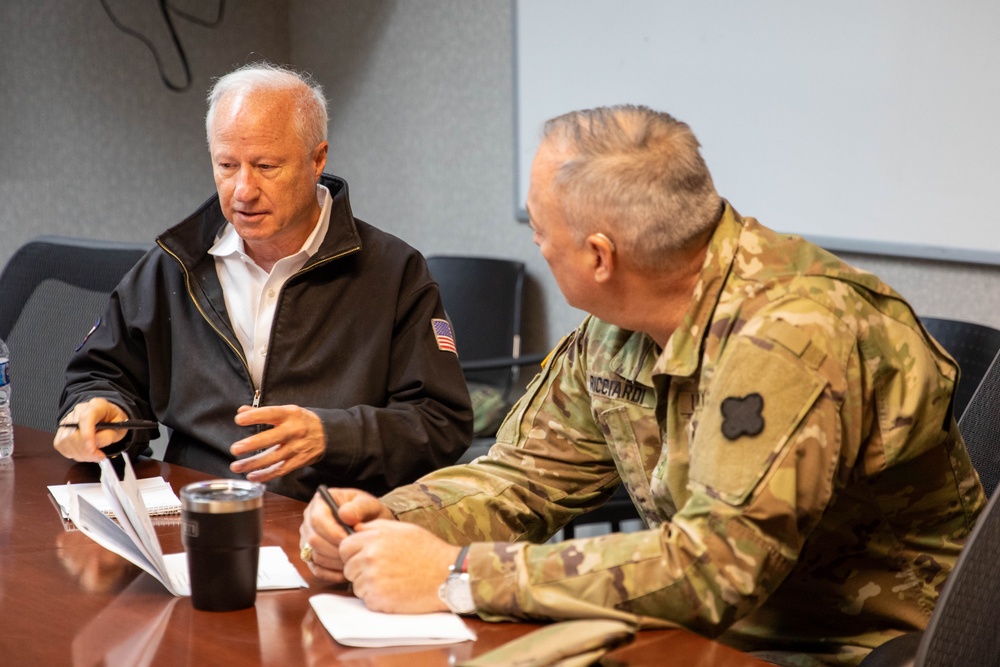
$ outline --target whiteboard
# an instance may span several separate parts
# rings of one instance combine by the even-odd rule
[[[515,0],[516,209],[523,220],[530,165],[544,120],[571,110],[620,103],[645,104],[689,123],[698,138],[719,192],[741,212],[778,231],[799,233],[831,249],[1000,264],[1000,226],[992,214],[1000,178],[1000,0],[840,0],[820,3],[786,0]]]

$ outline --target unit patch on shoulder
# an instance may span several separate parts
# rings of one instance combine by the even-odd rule
[[[728,397],[722,401],[720,407],[722,415],[721,431],[725,438],[732,441],[737,439],[744,435],[755,436],[761,433],[764,428],[764,420],[763,415],[764,401],[762,396],[755,392],[742,397]]]

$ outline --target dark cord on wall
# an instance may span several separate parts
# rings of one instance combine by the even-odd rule
[[[216,27],[221,23],[224,14],[225,0],[219,0],[217,16],[212,20],[206,20],[180,10],[172,6],[168,0],[158,0],[158,4],[172,41],[177,51],[183,69],[184,81],[180,84],[173,83],[166,75],[160,55],[152,41],[142,34],[124,25],[118,20],[105,0],[100,0],[101,4],[111,21],[118,29],[142,42],[151,52],[156,62],[160,77],[166,87],[174,92],[183,92],[191,86],[192,80],[190,68],[186,54],[177,34],[171,13],[175,14],[179,17],[202,26],[210,28]]]

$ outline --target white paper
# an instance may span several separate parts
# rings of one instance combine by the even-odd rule
[[[333,594],[321,594],[310,597],[310,604],[323,625],[336,641],[344,645],[358,647],[376,647],[445,644],[476,640],[476,636],[458,615],[446,612],[419,614],[392,614],[369,611],[361,600]]]
[[[257,590],[274,590],[296,588],[308,588],[308,583],[302,578],[280,546],[262,546],[259,552],[257,579]],[[184,591],[183,595],[189,595],[190,585],[186,552],[164,555],[165,566],[169,577],[173,585],[177,588]]]
[[[175,492],[163,478],[159,477],[138,479],[137,484],[148,512],[152,516],[157,516],[169,514],[179,514],[181,509],[181,503]],[[113,516],[113,511],[100,483],[84,483],[71,485],[75,492],[83,496],[96,508],[109,516]],[[47,487],[53,498],[58,504],[63,518],[69,518],[69,490],[70,484],[60,484]]]
[[[71,488],[70,497],[70,518],[80,531],[102,546],[141,568],[159,581],[174,595],[179,595],[168,582],[165,575],[153,565],[136,542],[116,523],[89,503],[86,499],[74,493]]]
[[[131,464],[126,457],[124,480],[120,481],[107,459],[101,461],[102,479],[106,502],[118,520],[118,524],[99,510],[82,495],[76,492],[77,485],[69,485],[69,516],[78,529],[99,544],[136,565],[158,580],[175,596],[189,596],[190,592],[186,553],[163,555],[156,533],[144,504]],[[258,590],[297,588],[307,588],[308,584],[298,573],[280,546],[269,546],[260,548],[257,580]]]
[[[99,464],[102,470],[101,483],[110,502],[120,525],[138,545],[151,563],[161,573],[166,571],[162,551],[154,528],[138,488],[136,478],[129,458],[125,456],[123,480],[119,481],[110,458],[102,459]],[[181,595],[190,593],[176,592]]]

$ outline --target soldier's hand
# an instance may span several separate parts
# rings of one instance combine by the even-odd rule
[[[343,574],[344,563],[340,553],[340,544],[347,534],[344,528],[335,520],[331,511],[320,495],[316,494],[304,512],[304,519],[300,529],[300,547],[309,568],[318,578],[331,583],[339,584],[347,581]],[[393,520],[391,512],[375,497],[360,490],[332,488],[328,491],[340,507],[339,514],[345,524],[357,530],[364,522],[379,519]]]
[[[353,592],[370,610],[391,613],[423,613],[449,610],[438,596],[439,585],[447,578],[449,566],[455,561],[460,548],[443,541],[422,527],[399,521],[377,520],[357,525],[357,531],[340,542],[340,555],[343,560],[343,576],[353,584]]]

